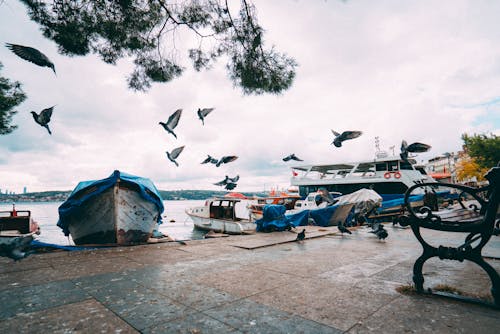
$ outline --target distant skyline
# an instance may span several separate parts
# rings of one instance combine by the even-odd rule
[[[381,148],[390,151],[393,145],[397,155],[402,140],[423,142],[433,146],[430,151],[416,156],[419,162],[448,152],[461,150],[463,133],[500,133],[500,24],[498,18],[500,2],[463,0],[428,1],[312,1],[298,0],[254,1],[259,21],[265,30],[264,42],[293,57],[299,65],[293,86],[281,95],[244,96],[239,88],[233,87],[221,61],[211,71],[195,72],[187,61],[185,75],[166,84],[155,84],[148,93],[136,93],[126,88],[126,78],[133,67],[130,61],[122,60],[115,66],[105,64],[94,55],[83,57],[68,57],[57,54],[57,45],[43,37],[37,25],[28,19],[25,8],[17,0],[0,1],[0,61],[5,65],[0,75],[21,82],[28,98],[19,108],[13,122],[20,127],[13,133],[0,138],[0,187],[20,194],[25,186],[29,192],[73,189],[79,181],[106,178],[116,169],[149,178],[162,190],[191,189],[224,190],[213,184],[229,176],[241,175],[235,191],[250,192],[276,187],[285,188],[290,185],[291,165],[357,161],[374,158],[375,137],[379,137]],[[50,69],[38,67],[19,58],[5,47],[7,42],[40,48],[56,65],[57,77]],[[37,111],[55,105],[51,123],[52,136],[33,121],[30,111]],[[363,130],[363,136],[345,142],[342,148],[332,146],[332,131]],[[183,113],[176,131],[177,139],[167,133],[157,122],[164,122],[179,107]],[[221,167],[200,164],[208,155],[218,158],[227,155],[238,155],[238,159]],[[179,168],[167,159],[166,152],[183,145],[185,149],[177,159]],[[205,118],[205,125],[197,118],[196,109],[205,107],[216,108]],[[292,153],[302,158],[303,162],[283,162],[282,158]]]

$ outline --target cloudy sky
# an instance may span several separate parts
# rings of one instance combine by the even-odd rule
[[[500,133],[500,2],[472,0],[427,1],[311,0],[256,0],[259,22],[266,30],[264,42],[295,58],[298,64],[296,79],[292,87],[282,95],[246,96],[229,81],[222,60],[213,70],[197,73],[185,61],[186,71],[182,77],[166,84],[155,84],[148,93],[137,93],[127,89],[126,79],[132,68],[131,61],[124,59],[115,66],[105,64],[93,55],[85,57],[66,57],[58,54],[56,44],[44,38],[36,25],[28,19],[24,7],[14,0],[5,0],[0,6],[0,60],[4,66],[1,75],[21,82],[28,98],[18,109],[14,121],[19,127],[14,133],[0,137],[0,189],[14,191],[72,190],[79,181],[107,177],[115,169],[150,178],[161,190],[190,189],[222,189],[212,184],[228,176],[240,175],[238,191],[255,191],[290,185],[290,163],[284,163],[281,158],[293,152],[307,163],[330,163],[373,159],[375,150],[374,138],[378,136],[383,150],[396,144],[396,153],[402,139],[432,144],[431,151],[416,157],[420,161],[461,148],[463,133]],[[44,52],[56,65],[57,77],[48,69],[23,61],[3,46],[6,42],[36,47]],[[339,148],[333,147],[331,130],[362,130],[363,135]],[[30,110],[38,111],[55,105],[51,122],[52,136],[33,121]],[[179,107],[184,111],[176,131],[177,140],[158,125]],[[214,156],[237,155],[240,159],[217,168],[213,165],[200,165],[208,154]],[[165,152],[182,145],[186,146],[179,158],[177,167],[167,159]],[[195,113],[198,107],[215,107],[203,126]]]

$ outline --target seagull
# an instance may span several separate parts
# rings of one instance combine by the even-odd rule
[[[201,120],[203,125],[204,125],[204,119],[210,112],[214,110],[214,108],[205,108],[201,109],[199,108],[197,112],[199,119]]]
[[[303,241],[305,238],[305,229],[302,230],[302,231],[297,234],[296,241]]]
[[[421,153],[426,152],[430,150],[431,146],[423,143],[417,142],[415,142],[409,145],[407,143],[404,139],[401,144],[401,151],[400,156],[402,160],[407,161],[408,157],[408,153]]]
[[[356,138],[358,137],[363,133],[360,131],[345,131],[340,134],[333,130],[331,130],[335,137],[332,143],[330,143],[337,147],[341,147],[343,141]]]
[[[293,153],[283,158],[282,160],[286,162],[290,160],[300,161],[304,161],[303,160],[299,158]]]
[[[203,164],[209,163],[216,164],[217,164],[218,160],[214,158],[209,155],[207,155],[207,158],[202,162],[200,163]]]
[[[178,168],[179,165],[176,161],[177,158],[183,150],[185,146],[180,146],[182,147],[178,147],[172,150],[172,152],[168,152],[168,150],[166,153],[169,160],[175,163],[175,164]]]
[[[34,48],[10,43],[6,43],[5,46],[18,56],[23,59],[33,63],[39,66],[51,68],[56,75],[55,67],[54,64],[50,61],[48,57],[38,50]]]
[[[182,112],[182,109],[177,109],[168,119],[166,123],[162,122],[159,122],[160,126],[161,124],[167,132],[172,134],[176,139],[177,137],[173,130],[177,125],[181,116]]]
[[[43,127],[45,127],[50,135],[52,134],[48,124],[50,121],[54,106],[52,106],[52,107],[44,109],[38,114],[36,112],[32,111],[31,112],[36,123],[37,123]]]
[[[232,182],[228,182],[225,187],[226,190],[231,190],[235,188],[236,188],[237,184]]]
[[[237,159],[239,157],[235,156],[224,156],[216,163],[216,167],[218,167],[222,164],[224,163],[228,163],[233,161]]]
[[[352,232],[344,226],[344,224],[340,221],[339,221],[337,226],[339,230],[342,234],[342,236],[344,232],[345,233],[352,234]]]

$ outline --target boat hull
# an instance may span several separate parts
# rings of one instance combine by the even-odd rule
[[[193,214],[192,210],[187,209],[186,213],[192,220],[195,228],[202,230],[209,231],[213,231],[217,233],[234,234],[236,235],[241,234],[252,234],[256,232],[256,224],[248,220],[243,219],[239,220],[221,219],[206,217],[198,215]]]
[[[69,232],[75,244],[79,245],[86,244],[112,244],[125,245],[146,242],[151,235],[153,230],[157,223],[160,214],[159,210],[155,204],[142,198],[136,190],[120,186],[118,184],[94,196],[83,202],[79,209],[74,211],[67,219]]]

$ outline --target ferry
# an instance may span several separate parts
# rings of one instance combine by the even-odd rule
[[[364,188],[372,189],[380,195],[384,201],[400,198],[403,196],[407,189],[415,184],[425,182],[436,182],[431,176],[427,174],[423,165],[417,165],[414,159],[403,160],[398,156],[377,155],[374,159],[357,162],[330,164],[291,166],[293,176],[290,181],[291,185],[297,187],[301,198],[306,198],[308,194],[317,192],[320,188],[324,188],[329,192],[337,192],[345,195]]]

